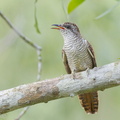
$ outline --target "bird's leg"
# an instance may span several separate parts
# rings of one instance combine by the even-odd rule
[[[90,69],[88,68],[86,69],[87,77],[89,75]]]
[[[76,73],[74,69],[72,72],[72,77],[75,81],[76,76],[75,73]]]

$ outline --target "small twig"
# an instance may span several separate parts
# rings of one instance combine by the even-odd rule
[[[36,30],[36,31],[39,35],[41,33],[39,29],[37,17],[37,10],[36,5],[38,0],[35,0],[34,5],[34,18],[35,22],[34,26]]]
[[[36,44],[32,43],[31,40],[24,35],[15,28],[7,17],[3,15],[3,14],[0,10],[0,15],[5,21],[9,26],[9,27],[15,31],[15,33],[17,33],[20,38],[21,38],[27,43],[34,48],[38,50],[41,50],[41,47]]]
[[[68,22],[69,21],[70,21],[69,15],[64,4],[64,2],[66,1],[62,0],[61,5],[62,3],[61,7],[62,5],[63,11]]]
[[[39,50],[37,50],[38,60],[38,70],[37,81],[40,81],[41,77],[41,73],[42,63],[41,65],[42,61],[41,56],[41,51]]]
[[[8,18],[4,16],[2,12],[0,10],[0,15],[9,26],[10,28],[14,30],[15,34],[16,32],[18,36],[28,44],[32,47],[36,49],[38,57],[38,70],[37,81],[39,81],[41,77],[40,75],[41,73],[41,65],[42,67],[41,60],[41,47],[36,44],[35,44],[32,42],[30,42],[32,41],[23,34],[16,29],[12,24]],[[21,117],[26,113],[29,108],[30,107],[25,107],[24,109],[15,120],[20,120]]]
[[[109,13],[118,6],[120,5],[120,1],[119,0],[116,4],[106,11],[101,14],[94,19],[97,20],[103,17]]]
[[[30,107],[25,107],[23,110],[15,120],[20,120],[21,117],[26,113],[29,108]]]

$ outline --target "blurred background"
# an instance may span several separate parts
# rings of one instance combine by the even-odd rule
[[[42,47],[42,74],[41,76],[42,80],[56,77],[61,75],[66,74],[65,70],[62,62],[61,51],[63,44],[63,39],[58,30],[51,30],[51,25],[58,23],[63,23],[69,20],[70,21],[75,23],[79,26],[82,36],[89,41],[92,45],[94,49],[97,61],[98,66],[111,63],[119,60],[120,56],[120,6],[116,7],[112,12],[100,19],[95,20],[95,16],[96,17],[111,7],[116,4],[117,0],[103,0],[99,1],[95,0],[87,0],[76,9],[68,16],[65,13],[63,7],[67,8],[67,4],[69,3],[69,0],[64,1],[60,0],[39,0],[37,3],[37,15],[41,34],[37,33],[34,27],[34,0],[0,0],[0,10],[9,18],[16,28],[28,37],[35,43]],[[3,20],[4,19],[0,18],[0,90],[11,88],[16,86],[36,81],[37,73],[37,58],[36,51],[22,40],[14,33]],[[120,119],[120,87],[113,87],[115,88],[108,89],[102,92],[99,92],[99,110],[97,114],[93,115],[89,115],[85,113],[81,106],[79,102],[78,97],[69,98],[65,98],[48,102],[47,104],[45,103],[37,104],[31,107],[27,113],[23,116],[21,120],[111,120],[115,120]],[[23,109],[19,109],[0,116],[0,120],[14,120]]]

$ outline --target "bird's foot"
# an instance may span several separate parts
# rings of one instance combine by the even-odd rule
[[[76,78],[75,71],[73,71],[72,73],[72,77],[75,81]]]
[[[90,69],[88,68],[86,69],[87,77],[89,75]]]

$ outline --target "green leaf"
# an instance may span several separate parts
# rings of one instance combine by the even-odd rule
[[[34,26],[38,34],[39,33],[40,35],[40,31],[38,25],[37,14],[36,15],[37,11],[36,6],[37,0],[35,0],[34,9],[34,16],[35,22]]]
[[[82,3],[86,0],[71,0],[69,4],[68,5],[68,14],[69,14]]]

